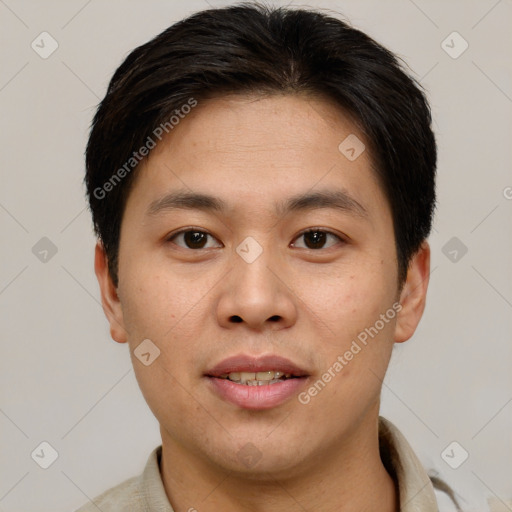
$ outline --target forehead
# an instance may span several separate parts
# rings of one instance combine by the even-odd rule
[[[365,139],[349,116],[331,102],[324,99],[301,95],[246,96],[236,95],[212,99],[202,102],[176,126],[156,147],[138,171],[133,186],[138,197],[153,206],[165,194],[177,190],[220,197],[227,206],[236,202],[248,208],[255,202],[260,203],[266,200],[282,207],[284,196],[294,197],[320,189],[342,190],[368,210],[388,207],[379,185]]]
[[[351,116],[327,98],[302,94],[243,95],[239,94],[208,99],[201,102],[168,136],[169,144],[160,144],[152,153],[152,157],[158,157],[159,153],[172,145],[172,139],[179,139],[180,143],[186,140],[198,155],[214,151],[219,160],[224,154],[228,157],[235,152],[241,156],[245,151],[249,157],[258,152],[275,157],[284,152],[301,151],[303,158],[307,149],[314,148],[338,156],[339,145],[347,136],[357,137],[363,144],[363,138]]]

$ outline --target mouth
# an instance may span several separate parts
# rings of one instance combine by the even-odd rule
[[[273,408],[288,400],[305,386],[310,374],[288,359],[272,355],[260,357],[256,357],[245,355],[239,355],[224,360],[204,374],[210,384],[210,388],[217,397],[241,408],[256,410]]]

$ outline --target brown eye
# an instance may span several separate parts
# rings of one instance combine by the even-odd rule
[[[303,238],[305,244],[301,247],[295,243],[292,246],[310,249],[319,249],[328,248],[334,245],[338,242],[343,240],[338,236],[333,233],[323,230],[315,229],[313,230],[309,230],[301,234],[297,239]],[[329,237],[335,241],[326,247],[326,243],[329,239]]]
[[[168,240],[171,241],[177,245],[189,249],[200,249],[207,248],[208,240],[208,236],[213,240],[215,240],[210,234],[202,231],[196,230],[186,230],[175,234]]]
[[[184,234],[184,241],[187,247],[195,249],[199,248],[203,248],[206,243],[207,239],[207,235],[205,233],[196,231],[189,231]]]

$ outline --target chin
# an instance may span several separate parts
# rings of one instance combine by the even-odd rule
[[[287,479],[298,475],[304,472],[304,446],[300,442],[301,450],[298,450],[296,445],[290,444],[286,445],[277,438],[272,442],[259,436],[246,436],[244,440],[240,439],[235,442],[229,442],[227,446],[219,447],[217,454],[223,452],[226,456],[220,458],[208,454],[225,471],[229,471],[233,476],[261,482]]]

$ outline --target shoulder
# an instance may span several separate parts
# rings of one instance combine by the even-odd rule
[[[108,512],[144,512],[148,510],[158,510],[164,512],[173,512],[166,495],[162,481],[159,468],[162,446],[160,445],[152,451],[147,460],[146,465],[143,471],[140,475],[130,478],[119,484],[107,490],[74,512]]]
[[[128,510],[135,512],[143,509],[137,508],[140,504],[140,477],[133,477],[109,489],[98,496],[88,503],[75,511],[78,512],[98,512],[99,509],[103,512],[119,512]]]
[[[409,443],[397,427],[387,419],[379,417],[379,442],[382,460],[386,468],[397,484],[399,492],[400,502],[404,504],[401,510],[405,512],[411,512],[418,510],[436,512],[459,512],[460,510],[454,491],[445,482],[436,476],[430,476],[425,469]]]
[[[134,512],[146,512],[150,510],[157,510],[160,512],[173,512],[172,507],[166,495],[160,472],[160,462],[162,450],[161,444],[151,452],[143,472],[138,477],[133,477],[106,491],[75,512],[83,512],[123,512],[127,511]]]

